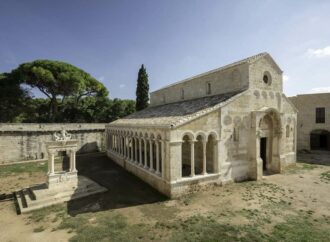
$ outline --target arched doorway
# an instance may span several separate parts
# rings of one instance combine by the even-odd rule
[[[330,150],[330,132],[326,130],[313,130],[310,134],[310,149],[313,150]]]
[[[260,169],[258,173],[257,177],[274,173],[279,173],[281,168],[280,165],[280,159],[279,152],[280,142],[281,137],[279,136],[281,128],[280,123],[280,119],[279,115],[276,111],[272,110],[265,112],[263,112],[263,116],[260,120],[258,127],[258,145],[259,147],[257,151],[257,155],[259,158],[259,163]]]
[[[262,161],[262,170],[266,173],[269,169],[269,165],[271,162],[272,153],[271,152],[273,129],[273,122],[271,117],[267,114],[261,119],[259,127],[260,131],[260,134],[259,155]]]

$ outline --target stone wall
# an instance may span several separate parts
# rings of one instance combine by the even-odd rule
[[[224,70],[221,68],[205,73],[196,76],[171,85],[156,91],[150,93],[150,105],[154,106],[186,100],[219,94],[240,90],[248,87],[248,80],[249,70],[247,64],[241,64]],[[208,93],[208,82],[211,86],[211,93]]]
[[[77,154],[101,151],[105,151],[105,137],[104,139],[105,124],[89,124],[85,123],[59,124],[4,124],[0,124],[0,163],[8,163],[20,161],[44,159],[47,158],[47,152],[44,142],[52,140],[52,136],[54,132],[58,132],[63,128],[71,134],[73,139],[78,139],[78,149]]]
[[[306,94],[294,96],[289,98],[294,105],[295,105],[298,110],[297,131],[297,149],[300,150],[307,149],[305,150],[310,150],[310,135],[312,131],[317,130],[325,130],[330,132],[330,93],[320,93],[318,94]],[[316,123],[316,107],[325,107],[325,123]]]

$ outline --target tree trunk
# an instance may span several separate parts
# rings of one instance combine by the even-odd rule
[[[51,118],[50,116],[51,121],[53,121],[54,122],[57,116],[58,110],[58,105],[57,101],[56,96],[52,96],[51,101],[51,105],[50,103],[51,109]]]

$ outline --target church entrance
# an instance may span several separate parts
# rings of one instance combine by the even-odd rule
[[[260,139],[260,158],[262,159],[263,171],[266,171],[267,169],[267,138],[265,137],[261,138]]]

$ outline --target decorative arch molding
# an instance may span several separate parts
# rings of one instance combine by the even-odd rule
[[[196,137],[194,133],[191,131],[187,131],[183,132],[183,134],[181,136],[181,140],[186,136],[187,136],[191,139],[189,140],[195,140],[195,136]]]
[[[197,131],[195,134],[195,139],[197,140],[198,137],[201,136],[203,141],[206,141],[208,136],[207,135],[205,132],[201,131]]]
[[[219,141],[220,139],[219,134],[215,131],[210,131],[207,133],[207,137],[212,136],[214,137],[215,141]]]
[[[258,129],[266,116],[270,117],[272,121],[274,132],[275,130],[274,135],[281,135],[282,133],[282,122],[283,124],[281,117],[282,116],[280,112],[276,109],[269,107],[265,107],[255,112],[260,115],[257,115],[257,119],[256,121]]]

